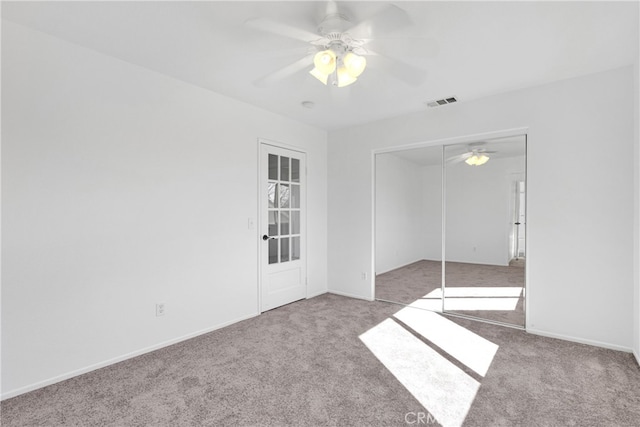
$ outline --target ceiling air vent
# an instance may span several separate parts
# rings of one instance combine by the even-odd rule
[[[429,101],[425,103],[427,106],[432,107],[436,107],[453,103],[457,103],[457,99],[454,97],[449,97],[442,99],[433,101]]]

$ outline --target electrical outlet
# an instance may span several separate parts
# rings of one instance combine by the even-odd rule
[[[162,316],[164,316],[165,312],[165,303],[157,303],[156,306],[156,315],[157,317]]]
[[[362,272],[361,274],[361,278],[362,280],[366,280],[367,278],[367,274],[366,272]]]

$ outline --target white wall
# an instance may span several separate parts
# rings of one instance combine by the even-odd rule
[[[423,193],[423,208],[425,217],[424,226],[424,246],[423,259],[437,261],[441,261],[442,247],[442,169],[441,165],[430,165],[422,167]]]
[[[442,238],[441,224],[442,210],[442,169],[440,165],[421,165],[390,153],[377,153],[376,158],[376,247],[375,266],[376,274],[380,274],[403,266],[419,260],[441,260]]]
[[[423,178],[422,167],[415,163],[391,154],[377,154],[376,159],[376,229],[376,274],[380,274],[423,259],[424,251],[424,236],[426,232],[426,220],[423,199]]]
[[[369,299],[374,295],[371,280],[361,280],[361,272],[371,271],[372,259],[372,195],[371,151],[376,149],[523,127],[528,127],[528,328],[533,332],[628,350],[633,346],[633,236],[630,232],[633,222],[633,132],[634,119],[633,96],[633,67],[627,67],[610,71],[471,101],[329,133],[329,289],[333,292]],[[346,210],[339,208],[348,202],[352,209]]]
[[[447,261],[506,266],[510,260],[510,235],[513,228],[513,213],[510,209],[511,199],[515,197],[511,190],[513,173],[524,173],[524,158],[494,158],[480,167],[470,167],[463,162],[455,164],[448,164],[446,168],[446,186],[445,190],[446,204],[446,235],[445,257]]]
[[[442,169],[440,165],[423,166],[390,153],[377,153],[376,158],[376,259],[375,268],[377,275],[423,259],[441,260]],[[508,265],[510,258],[510,234],[512,230],[512,195],[510,178],[516,173],[524,174],[524,158],[495,158],[482,167],[470,167],[464,163],[447,165],[447,260],[468,263],[500,265]]]
[[[308,273],[310,296],[326,292],[326,199],[326,132],[290,120],[185,83],[4,21],[2,25],[2,227],[3,231],[2,274],[2,392],[5,397],[258,314],[258,229],[248,229],[248,218],[257,218],[258,137],[298,146],[308,152]],[[155,318],[155,302],[166,302],[166,316]]]

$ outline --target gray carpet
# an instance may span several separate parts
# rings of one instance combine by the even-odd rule
[[[432,308],[436,306],[441,308],[441,302],[434,300],[433,294],[438,300],[441,295],[441,261],[422,260],[376,276],[376,299]],[[450,262],[446,262],[446,281],[448,289],[459,288],[479,288],[524,287],[525,275],[524,265],[521,261],[513,263],[510,267]],[[458,301],[452,298],[451,305],[445,304],[445,310],[452,312],[519,326],[525,326],[524,295],[520,295],[517,299],[513,299],[514,305],[513,309],[505,310],[491,310],[453,309]],[[492,302],[481,296],[474,299],[481,303]],[[473,301],[468,297],[465,302],[470,302],[473,306]]]
[[[430,316],[466,332],[471,331],[498,349],[485,375],[473,372],[433,342],[422,337],[393,316],[402,307],[382,302],[370,302],[326,294],[312,299],[291,304],[211,333],[2,402],[1,407],[2,426],[232,426],[236,425],[295,426],[401,426],[417,419],[417,414],[432,414],[396,378],[363,343],[384,350],[406,371],[424,377],[425,372],[410,371],[420,366],[427,370],[432,366],[403,347],[402,340],[380,341],[382,335],[371,334],[383,325],[401,330],[415,347],[448,366],[455,366],[456,373],[479,383],[479,390],[470,402],[464,425],[479,426],[637,425],[640,415],[640,370],[630,354],[530,335],[520,330],[443,316],[423,310],[407,309]],[[431,369],[428,379],[417,385],[459,388],[457,384],[450,384],[443,372]],[[456,399],[445,395],[440,409],[460,404]],[[443,394],[432,388],[434,395]]]
[[[442,273],[441,272],[441,261],[421,260],[376,276],[375,285],[375,298],[405,304],[410,304],[437,289],[441,288]]]

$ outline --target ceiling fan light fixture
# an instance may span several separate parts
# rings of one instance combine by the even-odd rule
[[[343,62],[347,72],[351,77],[356,78],[362,74],[366,67],[366,57],[355,54],[353,52],[349,52],[343,57]]]
[[[338,68],[337,73],[337,86],[340,87],[344,87],[349,85],[353,83],[357,80],[357,78],[350,75],[346,67],[342,67]]]
[[[485,164],[489,159],[488,155],[482,154],[478,154],[474,153],[474,154],[465,160],[465,163],[472,166],[479,166]]]
[[[332,50],[328,49],[323,51],[318,52],[314,57],[314,64],[316,69],[320,72],[328,76],[330,74],[335,71],[336,67],[336,54]]]
[[[327,85],[329,75],[323,73],[319,70],[317,68],[313,68],[309,73],[325,85]]]

